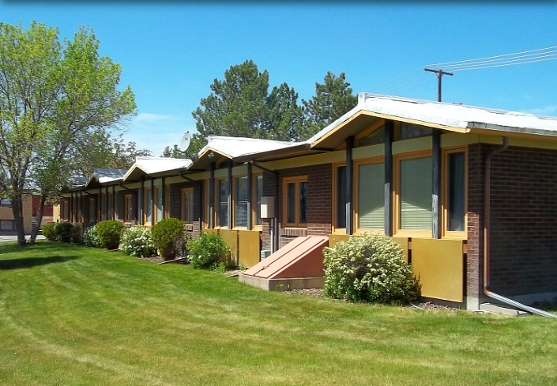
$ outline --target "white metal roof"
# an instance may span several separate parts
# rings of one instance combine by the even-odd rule
[[[139,171],[146,175],[185,168],[188,168],[193,162],[189,159],[182,159],[159,157],[140,156],[136,158],[136,162],[132,165],[123,178],[125,180],[129,178],[135,172]]]
[[[291,142],[260,139],[241,137],[209,136],[207,145],[199,151],[199,157],[211,150],[228,157],[229,158],[233,158],[257,153],[285,148],[298,145],[298,142]]]
[[[333,130],[351,117],[361,111],[367,112],[372,115],[382,116],[392,119],[419,121],[426,125],[442,126],[449,130],[467,132],[471,129],[478,128],[490,130],[497,132],[509,132],[533,134],[551,136],[557,136],[557,117],[543,116],[520,112],[471,106],[460,104],[449,103],[380,95],[365,93],[359,93],[358,98],[358,105],[351,110],[309,139],[306,142],[312,144]]]

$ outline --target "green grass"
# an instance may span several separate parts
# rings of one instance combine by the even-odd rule
[[[236,279],[179,265],[159,265],[117,253],[43,241],[23,248],[4,243],[0,245],[0,384],[7,385],[418,385],[557,385],[557,321],[536,316],[513,318],[489,315],[427,311],[404,308],[352,304],[326,299],[266,292],[240,284]]]

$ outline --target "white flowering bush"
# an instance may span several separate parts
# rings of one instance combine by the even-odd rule
[[[125,229],[121,239],[119,248],[127,255],[138,257],[148,257],[157,255],[157,250],[152,239],[151,232],[148,228],[136,227]]]
[[[103,246],[102,245],[99,238],[97,230],[96,225],[86,229],[84,233],[84,241],[86,245],[86,246],[91,247],[100,248]]]
[[[324,249],[325,278],[324,295],[330,297],[355,302],[366,302],[390,304],[407,302],[417,299],[420,294],[421,287],[418,280],[413,275],[411,268],[405,261],[402,248],[389,237],[381,234],[368,234],[358,237],[351,237],[347,242],[337,242],[333,249],[328,247]]]

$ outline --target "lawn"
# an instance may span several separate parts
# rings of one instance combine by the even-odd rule
[[[0,243],[0,384],[5,385],[422,385],[557,385],[557,320],[535,316],[516,318],[460,312],[425,311],[407,308],[354,304],[305,296],[266,292],[240,284],[237,279],[180,265],[160,265],[114,252],[42,241],[33,246],[20,247],[10,243]]]

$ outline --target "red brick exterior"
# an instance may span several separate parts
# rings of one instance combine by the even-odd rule
[[[493,291],[507,296],[553,292],[557,292],[557,151],[553,150],[511,147],[492,158],[491,227],[491,244],[490,285]]]
[[[280,210],[278,214],[279,222],[279,249],[291,241],[296,237],[308,235],[331,235],[332,227],[332,164],[319,165],[295,168],[283,170],[279,172],[280,179],[279,190],[279,206]],[[283,200],[283,177],[307,176],[307,203],[308,207],[307,214],[308,218],[306,229],[285,229],[282,224],[284,223],[283,214],[284,203]]]

